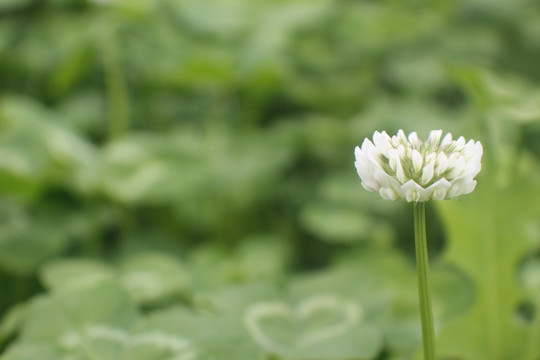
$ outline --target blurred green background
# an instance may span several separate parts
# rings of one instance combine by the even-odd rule
[[[418,132],[422,139],[434,128],[482,141],[485,153],[476,191],[460,200],[428,204],[428,233],[439,360],[540,360],[540,111],[540,2],[529,0],[410,0],[0,0],[0,335],[0,357],[4,360],[421,360],[411,204],[384,201],[363,189],[353,165],[353,149],[376,130]]]

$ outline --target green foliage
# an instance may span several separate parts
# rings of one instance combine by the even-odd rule
[[[448,261],[454,263],[466,272],[477,285],[475,304],[470,308],[465,316],[449,326],[440,334],[441,353],[465,359],[489,358],[494,359],[536,359],[536,342],[538,322],[535,318],[530,319],[527,314],[521,314],[521,305],[531,305],[534,300],[527,296],[525,289],[516,280],[516,268],[525,257],[536,248],[536,234],[529,231],[537,220],[540,208],[538,202],[529,195],[539,192],[537,171],[531,172],[529,163],[525,160],[517,172],[511,186],[498,184],[493,177],[484,179],[474,198],[452,203],[448,202],[440,205],[443,220],[448,224],[449,238],[449,245],[446,256]]]
[[[182,266],[170,256],[161,254],[138,255],[121,262],[117,268],[92,260],[70,259],[48,263],[42,268],[41,279],[50,292],[33,300],[6,318],[2,331],[3,337],[22,328],[18,342],[5,354],[7,359],[37,359],[50,353],[50,358],[113,359],[135,358],[148,359],[175,356],[197,359],[210,359],[217,354],[237,359],[262,358],[263,354],[274,354],[286,359],[312,359],[343,358],[373,359],[382,350],[384,333],[389,345],[398,353],[409,354],[419,345],[418,328],[413,265],[394,252],[373,250],[355,259],[365,259],[360,264],[346,260],[332,271],[299,276],[288,281],[285,287],[255,279],[233,280],[225,279],[204,287],[194,282],[182,282]],[[435,270],[434,277],[450,291],[468,292],[454,272]],[[460,311],[454,302],[439,296],[439,289],[435,294],[437,314],[444,318],[450,307],[452,314]],[[188,274],[199,266],[195,261],[183,264]],[[358,286],[350,287],[351,282],[357,282]],[[396,279],[395,274],[402,274],[402,278]]]
[[[187,360],[419,360],[421,340],[413,245],[412,208],[403,202],[385,202],[362,189],[352,163],[354,147],[376,130],[417,132],[422,136],[437,128],[483,141],[485,156],[476,191],[460,200],[428,205],[428,234],[437,340],[441,360],[538,360],[540,288],[539,229],[540,121],[537,5],[530,1],[476,1],[222,0],[49,0],[0,0],[0,317],[0,358],[8,360],[164,359]]]

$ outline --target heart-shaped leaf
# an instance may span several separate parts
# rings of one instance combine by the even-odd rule
[[[142,303],[146,303],[154,301],[174,295],[185,289],[189,281],[186,270],[176,257],[161,253],[155,252],[153,253],[145,253],[128,257],[120,264],[120,278],[123,285],[127,289],[137,302]]]
[[[255,341],[268,352],[278,354],[291,359],[347,359],[351,358],[364,359],[371,359],[377,354],[380,348],[382,339],[380,330],[376,327],[362,322],[363,311],[358,303],[341,299],[332,295],[322,295],[305,299],[292,309],[287,303],[277,302],[258,303],[252,306],[247,310],[244,320],[247,327]]]

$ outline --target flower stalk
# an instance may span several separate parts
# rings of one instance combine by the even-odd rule
[[[424,356],[424,360],[435,360],[435,344],[434,325],[432,309],[425,218],[425,202],[432,200],[456,199],[473,191],[477,183],[475,178],[481,169],[481,161],[483,150],[481,142],[472,140],[466,141],[463,136],[454,141],[450,132],[444,136],[442,130],[431,131],[427,141],[420,140],[415,132],[410,133],[408,137],[400,129],[395,136],[389,136],[385,131],[373,133],[373,141],[366,138],[360,147],[355,147],[355,167],[365,189],[379,194],[382,199],[394,201],[401,198],[414,204],[414,225],[420,311]]]
[[[431,292],[429,278],[429,266],[426,236],[425,215],[425,202],[419,202],[414,204],[414,220],[415,242],[417,269],[419,295],[420,311],[424,356],[424,360],[435,360],[435,344],[434,325],[431,300]]]
[[[128,88],[121,57],[120,48],[116,36],[115,29],[110,19],[104,19],[101,42],[102,48],[103,65],[104,71],[108,104],[109,139],[114,140],[119,138],[127,133],[129,129],[130,112]],[[104,4],[105,0],[101,0]]]

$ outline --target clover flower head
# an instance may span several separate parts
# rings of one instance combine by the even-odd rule
[[[378,192],[383,199],[392,200],[402,198],[409,202],[422,202],[434,199],[437,200],[452,199],[472,192],[476,185],[475,177],[481,169],[481,160],[483,149],[480,142],[472,140],[467,142],[463,137],[453,140],[450,132],[443,137],[443,130],[431,131],[428,139],[424,142],[420,140],[414,131],[408,136],[400,129],[397,134],[391,137],[385,132],[374,132],[373,141],[366,138],[361,147],[355,147],[355,166],[364,188],[369,191]]]

